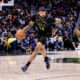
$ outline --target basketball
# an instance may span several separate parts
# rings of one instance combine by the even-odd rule
[[[26,34],[25,30],[21,29],[19,29],[16,33],[16,38],[18,39],[22,39],[26,38]]]

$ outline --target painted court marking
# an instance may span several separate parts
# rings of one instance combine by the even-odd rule
[[[10,56],[9,55],[8,60],[9,65],[15,65],[16,64],[15,60],[14,62]]]

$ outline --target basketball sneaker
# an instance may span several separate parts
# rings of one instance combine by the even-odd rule
[[[24,73],[26,71],[28,67],[25,65],[25,66],[21,68]]]
[[[50,67],[50,59],[49,56],[46,62],[45,60],[46,68],[49,69]]]

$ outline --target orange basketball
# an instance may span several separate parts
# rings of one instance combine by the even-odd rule
[[[26,34],[25,30],[21,29],[19,29],[16,33],[16,38],[21,39],[22,39],[26,38]]]

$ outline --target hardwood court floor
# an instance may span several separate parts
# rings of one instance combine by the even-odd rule
[[[25,55],[21,56],[0,56],[0,80],[80,80],[80,64],[78,63],[79,64],[75,63],[57,63],[51,62],[51,68],[48,70],[46,69],[43,57],[40,55],[38,55],[34,61],[32,63],[28,69],[25,73],[21,71],[21,67],[25,65],[30,55]],[[65,57],[66,53],[68,56],[66,56],[67,58],[70,54],[71,57],[79,57],[80,59],[80,55],[79,52],[73,51],[67,51],[63,52],[65,51],[59,52],[60,51],[56,52],[53,52],[52,55],[50,55],[48,54],[49,57],[53,59],[53,58],[57,58],[63,56],[62,58]]]

